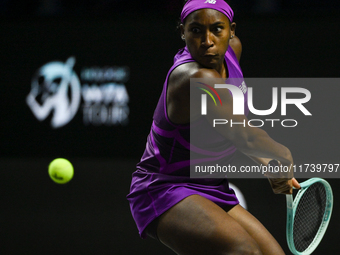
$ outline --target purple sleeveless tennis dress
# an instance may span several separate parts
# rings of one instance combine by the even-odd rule
[[[190,178],[190,135],[189,131],[193,133],[194,125],[190,129],[190,124],[182,125],[177,125],[171,122],[168,118],[166,110],[166,94],[169,76],[176,67],[182,64],[195,61],[191,56],[186,46],[178,52],[174,58],[174,63],[167,75],[161,96],[153,116],[153,121],[150,133],[147,139],[146,148],[140,162],[137,165],[137,170],[133,173],[130,191],[127,197],[133,217],[136,223],[141,237],[146,239],[146,235],[144,231],[148,224],[181,200],[191,195],[198,194],[214,202],[221,207],[228,205],[235,205],[239,203],[233,190],[229,188],[227,179],[197,179]],[[225,55],[225,59],[228,69],[229,78],[242,78],[243,75],[235,54],[230,46]],[[212,141],[219,145],[223,144],[223,148],[220,151],[218,158],[224,157],[224,162],[231,162],[235,153],[236,149],[230,141],[221,136],[218,141]],[[249,108],[245,108],[247,112]]]

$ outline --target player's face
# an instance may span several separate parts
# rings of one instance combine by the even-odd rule
[[[194,59],[203,66],[210,68],[217,68],[223,64],[225,52],[227,51],[230,37],[234,32],[234,24],[231,26],[228,18],[220,12],[213,9],[201,9],[192,13],[186,18],[185,25],[181,25],[182,36],[184,36],[188,49]]]

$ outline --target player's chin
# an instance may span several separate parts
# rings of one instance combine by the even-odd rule
[[[200,65],[206,68],[213,69],[215,69],[217,66],[218,61],[212,58],[203,58],[205,57],[201,58],[198,62]]]

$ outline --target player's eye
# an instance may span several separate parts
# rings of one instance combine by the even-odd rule
[[[224,27],[222,26],[218,26],[213,29],[217,32],[221,32],[222,31]]]
[[[201,31],[199,28],[195,27],[190,30],[194,33],[200,33]]]

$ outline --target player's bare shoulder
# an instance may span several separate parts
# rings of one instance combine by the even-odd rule
[[[230,41],[229,45],[230,45],[234,52],[239,62],[240,62],[240,60],[242,52],[242,45],[240,39],[236,36],[234,36]]]
[[[200,65],[196,62],[189,62],[176,67],[170,75],[168,85],[169,88],[172,87],[176,88],[188,86],[190,82],[190,78],[200,69]]]
[[[181,65],[175,68],[175,69],[171,74],[169,78],[168,86],[169,90],[170,88],[179,89],[183,89],[188,88],[189,85],[190,87],[190,78],[216,78],[220,77],[216,70],[202,67],[201,65],[196,62],[190,62]]]
[[[190,79],[193,74],[199,69],[199,65],[195,62],[189,62],[181,65],[175,68],[172,72],[169,77],[167,89],[167,111],[168,117],[173,123],[178,124],[186,124],[190,122]]]
[[[190,62],[181,65],[177,67],[170,75],[168,83],[167,94],[167,113],[169,118],[173,123],[180,124],[185,124],[190,122],[190,78],[216,78],[220,77],[216,70],[212,69],[205,68],[200,65],[196,62]]]

